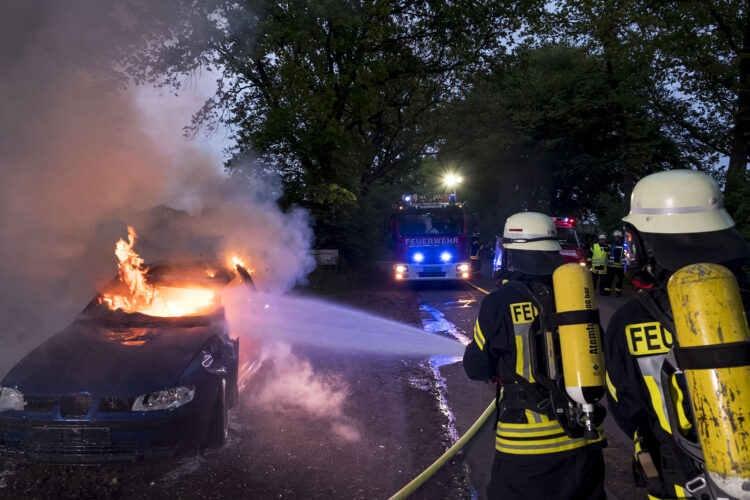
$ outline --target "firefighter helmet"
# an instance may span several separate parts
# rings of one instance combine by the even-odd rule
[[[602,239],[606,240],[606,235],[604,234],[600,234],[598,237],[598,239],[602,240]]]
[[[716,231],[731,228],[735,223],[724,208],[723,196],[716,182],[705,173],[689,170],[673,170],[656,173],[645,177],[638,182],[633,190],[631,198],[630,212],[623,220],[631,224],[640,232],[665,234],[694,233]]]
[[[556,227],[552,219],[547,215],[535,212],[522,212],[510,216],[506,221],[502,241],[502,249],[507,254],[507,258],[503,259],[503,264],[509,270],[519,271],[523,273],[541,275],[551,275],[556,268],[564,262],[560,253],[561,247],[558,240]]]
[[[616,237],[622,237],[623,235],[622,231],[616,230],[613,232],[613,236]]]
[[[750,260],[750,249],[734,227],[734,222],[725,209],[722,194],[714,180],[704,173],[690,170],[673,170],[652,174],[643,178],[636,184],[631,197],[630,213],[622,220],[626,223],[626,267],[633,271],[648,265],[651,258],[664,268],[672,272],[687,265],[699,262],[717,263],[732,267],[744,265]]]

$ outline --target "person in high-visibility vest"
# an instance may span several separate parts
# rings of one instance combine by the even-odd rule
[[[589,249],[588,264],[591,270],[594,289],[596,292],[603,291],[606,281],[607,271],[607,267],[609,259],[609,247],[606,242],[606,234],[600,234],[598,238],[598,242],[593,244]]]
[[[524,211],[507,218],[501,245],[497,249],[502,252],[502,265],[498,277],[499,287],[482,302],[474,328],[473,341],[467,346],[462,364],[470,379],[503,384],[503,396],[498,409],[495,444],[496,452],[487,493],[489,499],[518,500],[539,500],[553,498],[560,500],[594,500],[605,499],[603,449],[607,444],[602,431],[592,437],[571,437],[564,430],[549,407],[535,405],[545,397],[534,376],[532,356],[542,357],[541,346],[533,343],[533,337],[541,334],[539,310],[555,310],[553,283],[553,272],[564,264],[555,226],[548,215]]]
[[[614,239],[609,248],[606,283],[604,287],[603,295],[610,295],[612,287],[614,288],[616,296],[622,296],[622,290],[624,279],[624,268],[625,260],[624,252],[623,235],[621,231],[615,230],[613,234]]]
[[[627,271],[634,284],[640,288],[639,297],[620,307],[612,317],[603,339],[604,346],[609,413],[625,433],[634,439],[634,479],[638,485],[647,487],[649,499],[705,498],[701,478],[705,472],[703,464],[677,444],[680,437],[696,433],[696,421],[711,421],[707,415],[693,416],[684,379],[673,375],[664,380],[662,370],[668,355],[676,345],[674,320],[666,286],[671,275],[686,266],[699,263],[720,264],[736,271],[741,283],[746,314],[750,304],[746,278],[739,269],[750,262],[750,248],[734,227],[734,222],[723,206],[723,196],[715,181],[704,173],[687,170],[672,170],[649,175],[639,181],[632,192],[630,212],[624,219],[626,232],[625,253]]]

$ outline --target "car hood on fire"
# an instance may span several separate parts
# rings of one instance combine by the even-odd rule
[[[42,395],[72,394],[86,392],[95,396],[130,397],[156,390],[174,387],[187,366],[209,339],[223,331],[223,315],[175,318],[154,318],[137,314],[130,315],[119,312],[103,316],[83,315],[65,329],[42,343],[12,368],[1,385],[16,387],[25,394]]]

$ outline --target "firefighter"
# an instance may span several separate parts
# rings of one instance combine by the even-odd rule
[[[607,272],[607,266],[609,259],[609,247],[606,242],[606,234],[600,234],[598,238],[598,242],[593,244],[589,250],[588,263],[590,270],[591,268],[594,289],[596,293],[601,289],[603,290],[606,282]]]
[[[706,174],[688,170],[672,170],[649,175],[638,182],[632,193],[630,213],[625,218],[628,275],[641,290],[637,299],[631,300],[617,311],[610,320],[604,339],[605,363],[607,370],[608,408],[620,428],[634,440],[633,474],[636,484],[648,488],[650,498],[688,498],[700,483],[701,465],[677,444],[681,436],[695,438],[695,421],[706,421],[709,416],[692,416],[684,379],[670,375],[664,388],[662,374],[665,358],[676,343],[674,322],[666,288],[669,277],[684,266],[697,263],[720,264],[736,271],[750,262],[750,249],[735,229],[733,221],[723,206],[723,196],[716,183]],[[748,308],[747,294],[743,294],[745,312]],[[738,274],[741,286],[745,278]]]
[[[498,278],[499,288],[483,300],[474,329],[474,338],[464,353],[463,364],[467,374],[472,380],[491,381],[503,387],[503,396],[498,408],[496,450],[491,480],[487,490],[489,499],[604,499],[604,465],[602,449],[607,444],[602,432],[590,439],[569,437],[551,411],[533,411],[527,408],[529,401],[539,401],[541,391],[532,374],[531,336],[540,334],[539,310],[543,304],[554,312],[552,276],[556,268],[563,264],[555,226],[550,217],[541,213],[523,212],[507,218],[501,246],[502,264]]]
[[[625,261],[624,256],[623,233],[616,229],[613,233],[614,240],[609,248],[608,263],[606,279],[603,295],[609,296],[614,286],[616,296],[621,297],[624,278],[624,267]]]

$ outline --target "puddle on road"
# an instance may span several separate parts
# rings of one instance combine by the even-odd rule
[[[472,341],[461,329],[446,319],[445,315],[440,310],[428,305],[422,300],[419,306],[423,328],[425,332],[439,335],[457,340],[464,345],[467,345]]]
[[[429,368],[432,373],[432,381],[422,381],[421,387],[412,383],[415,387],[425,390],[433,390],[437,395],[437,402],[439,410],[443,414],[447,421],[445,428],[451,446],[461,438],[456,427],[456,420],[447,400],[447,382],[440,372],[441,367],[461,361],[462,357],[458,356],[431,356],[428,362]],[[464,345],[468,345],[471,341],[464,331],[446,319],[445,315],[438,309],[428,305],[422,300],[420,306],[421,319],[425,332],[444,336],[456,339]],[[464,463],[462,468],[464,472],[464,477],[463,481],[469,488],[472,500],[478,499],[478,493],[471,483],[469,465]],[[466,301],[466,305],[460,307],[469,307],[472,301]]]

